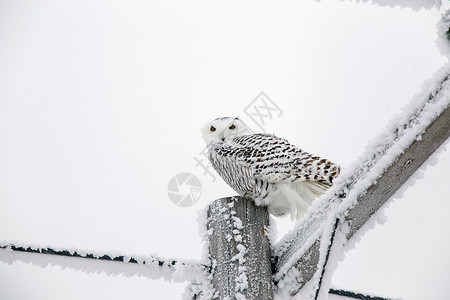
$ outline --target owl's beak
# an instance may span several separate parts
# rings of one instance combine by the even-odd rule
[[[226,139],[222,137],[221,140],[224,141]]]

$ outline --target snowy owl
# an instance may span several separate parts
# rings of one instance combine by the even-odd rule
[[[257,205],[266,205],[270,213],[276,216],[282,216],[290,213],[292,219],[295,215],[298,220],[305,212],[315,198],[325,192],[332,184],[334,178],[339,175],[340,167],[328,160],[308,153],[291,144],[286,140],[271,134],[259,133],[251,134],[243,122],[237,118],[223,117],[214,120],[206,124],[201,131],[207,146],[209,159],[215,169],[224,180],[228,184],[240,195],[254,200]]]

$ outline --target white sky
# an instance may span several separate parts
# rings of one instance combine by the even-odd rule
[[[437,8],[422,10],[338,1],[287,1],[282,3],[223,1],[31,1],[0,1],[0,240],[60,247],[124,252],[145,255],[156,253],[163,257],[201,258],[202,246],[198,233],[197,212],[215,199],[236,194],[219,179],[213,183],[193,161],[204,147],[199,131],[204,122],[220,116],[245,116],[243,110],[261,91],[265,92],[284,112],[266,125],[266,130],[288,139],[295,145],[328,158],[346,167],[362,153],[364,148],[420,89],[424,81],[447,62],[436,47],[435,25],[441,16]],[[385,211],[389,221],[366,234],[354,250],[349,251],[332,279],[335,287],[404,299],[445,299],[450,293],[450,245],[447,195],[450,191],[445,166],[450,166],[450,153],[442,151],[438,166],[428,168],[423,178]],[[0,299],[178,299],[185,285],[145,279],[89,274],[52,267],[43,269],[17,262],[11,265],[0,264]],[[181,172],[194,173],[201,181],[204,190],[201,199],[193,207],[181,208],[171,203],[167,195],[167,184],[172,177]],[[280,236],[294,225],[282,219],[278,227]]]

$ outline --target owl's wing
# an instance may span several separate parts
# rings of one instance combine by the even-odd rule
[[[253,189],[254,181],[254,171],[251,165],[245,162],[241,159],[245,150],[243,146],[235,143],[222,143],[224,144],[215,145],[208,150],[209,159],[212,165],[217,172],[224,180],[230,186],[242,196]]]
[[[334,178],[339,175],[340,170],[339,166],[326,159],[310,154],[291,144],[287,140],[268,134],[253,134],[235,138],[227,147],[236,149],[230,152],[240,164],[247,166],[251,169],[255,177],[262,179],[271,183],[307,181],[319,183],[318,188],[324,188],[331,185]]]

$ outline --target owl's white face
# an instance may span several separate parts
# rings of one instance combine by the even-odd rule
[[[223,117],[224,118],[219,118],[209,122],[203,127],[201,131],[203,136],[203,138],[207,145],[226,142],[238,136],[246,135],[250,133],[248,129],[244,124],[244,123],[237,118]]]

